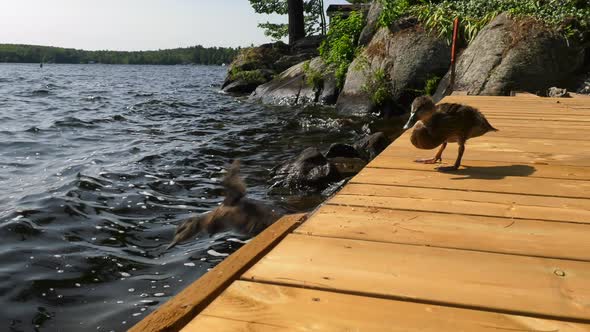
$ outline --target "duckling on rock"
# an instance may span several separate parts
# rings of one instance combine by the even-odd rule
[[[414,146],[420,149],[432,149],[441,146],[434,158],[416,160],[416,162],[428,164],[433,164],[442,161],[442,154],[448,142],[457,142],[459,145],[458,155],[454,165],[449,167],[438,167],[437,170],[442,171],[448,171],[457,170],[460,166],[462,157],[465,150],[465,144],[468,139],[481,136],[491,131],[498,131],[488,121],[483,114],[473,107],[465,105],[453,103],[445,103],[436,105],[429,96],[416,97],[411,106],[411,116],[403,128],[406,130],[416,125],[411,136],[411,141]]]

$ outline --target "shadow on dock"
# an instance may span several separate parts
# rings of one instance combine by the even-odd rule
[[[463,165],[464,168],[450,172],[451,174],[460,175],[463,177],[451,178],[454,180],[477,179],[490,180],[499,180],[509,176],[524,177],[532,175],[536,170],[536,168],[529,165],[491,166],[471,166]]]

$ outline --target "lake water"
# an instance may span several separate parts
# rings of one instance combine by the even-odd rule
[[[164,252],[171,239],[175,226],[191,215],[212,209],[224,199],[219,184],[223,168],[235,158],[242,159],[242,169],[252,197],[280,204],[292,210],[303,210],[315,206],[320,200],[268,193],[270,169],[309,146],[327,147],[330,143],[347,141],[360,135],[363,130],[359,125],[341,125],[331,109],[265,107],[218,92],[227,68],[199,66],[172,66],[47,65],[42,69],[36,64],[0,64],[0,239],[0,331],[124,331],[242,245],[246,237],[226,232],[210,238],[205,237]]]

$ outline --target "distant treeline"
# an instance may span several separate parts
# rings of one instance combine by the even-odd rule
[[[229,64],[239,52],[240,48],[221,48],[217,47],[207,48],[199,45],[194,47],[172,49],[152,51],[136,51],[132,52],[120,51],[90,51],[52,47],[28,45],[0,44],[0,62],[21,63],[39,63],[78,64],[96,63],[109,64],[138,64],[161,65],[194,64],[214,65]]]

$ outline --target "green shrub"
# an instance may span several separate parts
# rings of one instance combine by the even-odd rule
[[[397,0],[393,1],[382,1],[383,9],[379,18],[378,23],[380,27],[386,27],[400,18],[404,16],[408,15],[411,7],[409,0]]]
[[[433,95],[436,91],[436,90],[441,79],[441,77],[437,76],[432,76],[432,77],[428,79],[425,81],[424,94],[429,95]]]
[[[334,71],[339,89],[343,86],[348,68],[357,53],[357,45],[359,37],[364,25],[364,19],[362,14],[358,12],[352,12],[348,18],[337,17],[333,18],[326,38],[319,48],[320,55],[328,66]]]
[[[388,26],[396,20],[404,16],[415,16],[428,30],[433,31],[450,42],[452,35],[453,19],[458,16],[461,21],[460,37],[467,42],[473,40],[480,30],[496,16],[502,12],[509,12],[513,17],[524,18],[532,18],[541,22],[568,38],[583,39],[590,30],[590,3],[579,0],[450,0],[437,1],[415,0],[382,0],[384,8],[380,18],[380,26]]]
[[[233,81],[239,80],[243,80],[249,82],[262,84],[267,82],[268,81],[266,77],[264,75],[261,70],[250,70],[246,71],[232,70],[230,73],[230,79]]]
[[[383,69],[379,69],[372,72],[372,75],[368,77],[366,83],[362,87],[363,91],[368,94],[373,104],[377,106],[381,106],[383,105],[392,98],[391,87],[390,80],[387,73]]]
[[[324,81],[323,77],[323,73],[317,70],[310,67],[310,61],[306,61],[303,66],[303,72],[304,70],[306,84],[316,90],[320,89],[322,86]]]

